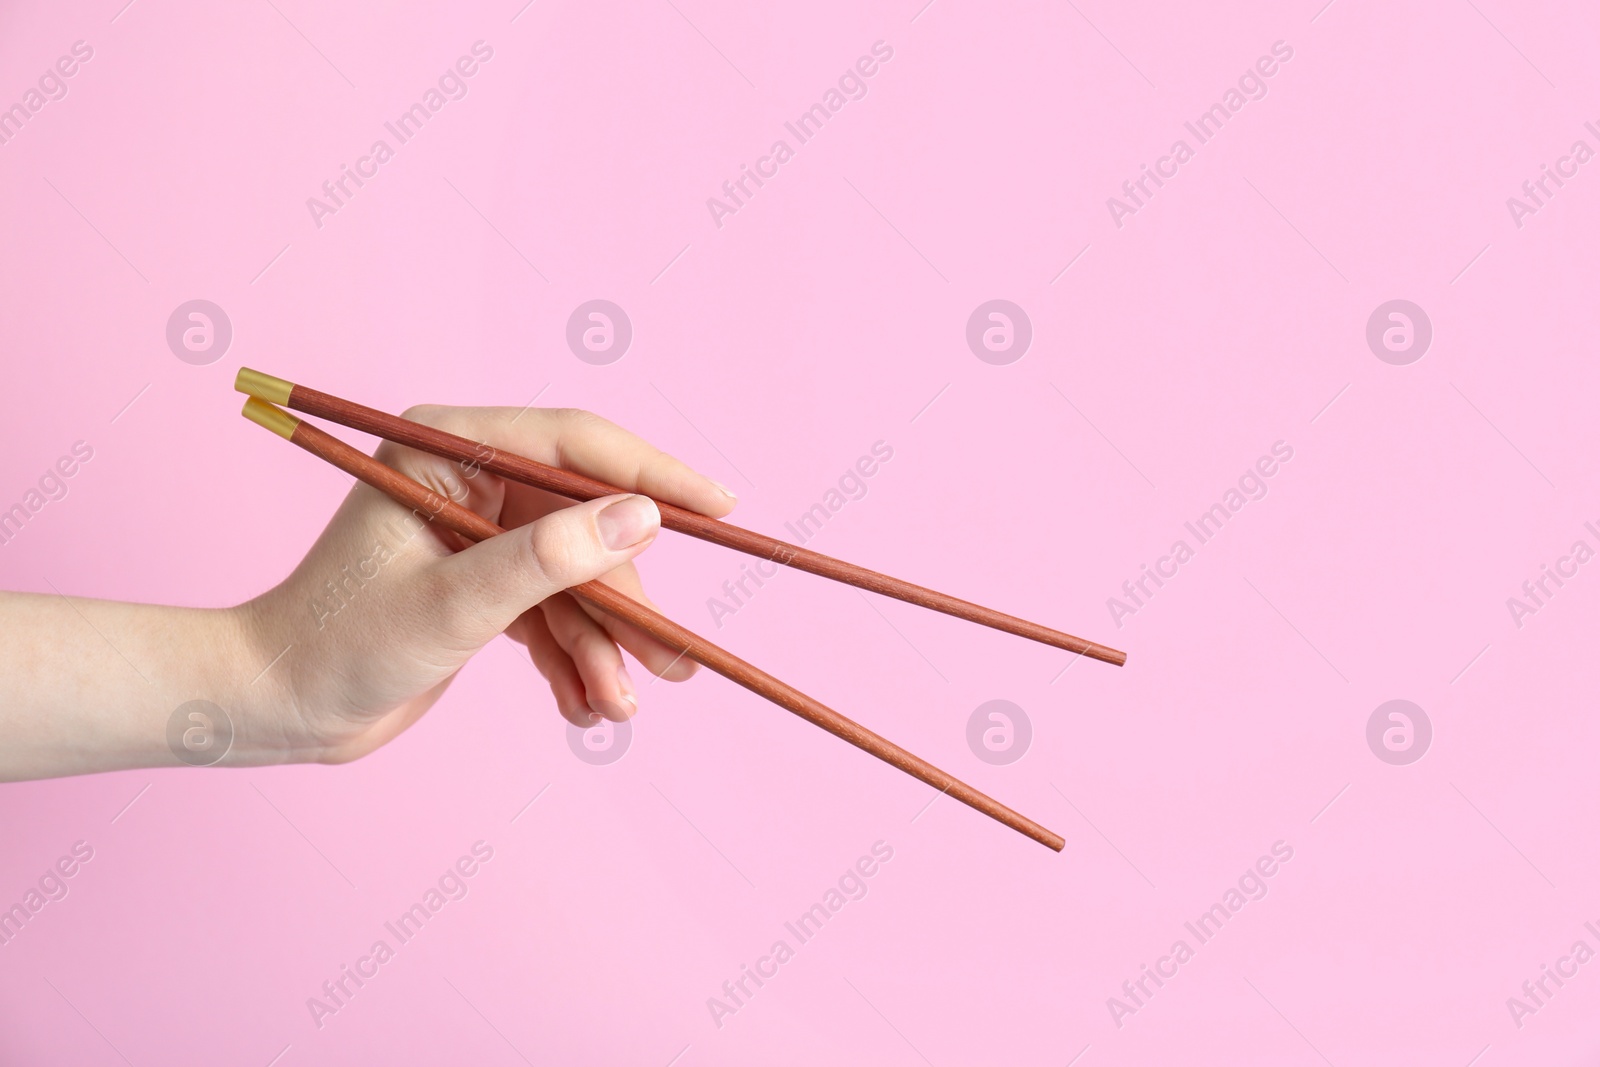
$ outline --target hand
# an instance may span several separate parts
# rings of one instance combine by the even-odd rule
[[[363,484],[356,485],[301,564],[280,585],[236,608],[205,610],[17,593],[0,596],[0,781],[180,763],[168,729],[187,702],[206,699],[224,709],[234,730],[222,765],[354,760],[392,739],[428,710],[471,656],[501,633],[526,646],[568,721],[588,727],[597,715],[624,720],[637,709],[637,691],[623,664],[622,648],[657,676],[683,681],[696,665],[632,626],[587,608],[562,590],[596,578],[649,605],[631,561],[652,543],[660,523],[653,497],[718,518],[733,509],[733,494],[633,435],[582,411],[422,407],[406,412],[409,418],[634,491],[579,504],[456,463],[386,443],[377,454],[384,462],[507,528],[507,533],[472,546]],[[316,462],[287,452],[283,462]]]
[[[385,443],[377,458],[509,530],[506,534],[476,546],[432,525],[366,485],[356,485],[312,550],[285,582],[244,607],[259,648],[270,657],[290,647],[274,677],[276,718],[270,726],[321,761],[340,762],[362,756],[399,734],[432,706],[470,657],[501,633],[526,646],[566,720],[585,727],[602,716],[621,722],[637,710],[637,690],[620,653],[625,648],[647,671],[677,682],[692,675],[697,665],[635,627],[589,607],[561,590],[595,578],[648,605],[633,559],[652,543],[660,524],[654,497],[718,518],[733,509],[731,493],[623,429],[584,411],[421,407],[406,412],[407,418],[643,494],[610,497],[578,504],[459,463]]]

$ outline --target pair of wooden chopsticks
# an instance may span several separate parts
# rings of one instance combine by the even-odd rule
[[[243,367],[237,376],[236,389],[250,395],[244,407],[245,416],[469,540],[481,541],[505,530],[275,405],[284,405],[442,457],[469,463],[506,478],[582,501],[628,491],[536,462]],[[631,623],[695,661],[1059,853],[1065,843],[1060,836],[799,691],[599,581],[588,581],[568,591],[608,613]],[[1125,653],[660,502],[662,526],[795,567],[1118,665],[1125,663]]]

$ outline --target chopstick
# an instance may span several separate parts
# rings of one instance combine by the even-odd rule
[[[1125,663],[1127,653],[979,605],[657,500],[662,526],[715,544],[959,618],[1119,666]],[[238,391],[426,452],[479,467],[494,474],[581,501],[628,491],[592,478],[538,462],[248,368],[240,368],[234,385]]]
[[[567,590],[604,611],[634,625],[693,660],[893,766],[1059,853],[1065,841],[1058,835],[828,707],[599,581],[589,581]],[[505,533],[504,529],[321,430],[252,395],[244,404],[243,415],[384,493],[405,506],[474,542]]]

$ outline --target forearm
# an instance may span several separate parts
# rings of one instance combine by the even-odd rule
[[[259,676],[270,660],[256,645],[249,606],[214,611],[18,593],[0,594],[0,781],[42,778],[130,768],[216,762],[233,765],[278,762],[298,757],[285,732],[271,727],[287,709],[262,715],[263,705],[274,703],[275,686]],[[169,742],[169,725],[180,708],[192,701],[207,701],[223,709],[235,732],[224,756],[215,742],[207,748],[205,730],[214,729],[226,744],[226,725],[177,714],[182,728],[197,727],[183,761]],[[201,704],[190,708],[215,719]]]

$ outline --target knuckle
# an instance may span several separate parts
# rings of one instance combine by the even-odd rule
[[[410,421],[423,422],[429,422],[431,417],[435,416],[438,410],[438,405],[412,405],[404,410],[401,417]]]
[[[328,765],[345,765],[354,762],[367,754],[364,750],[353,745],[343,744],[323,750],[319,757],[319,762]]]
[[[606,422],[603,418],[585,409],[577,408],[557,408],[551,410],[551,414],[558,420],[564,424],[578,427]]]
[[[555,409],[553,413],[558,429],[558,444],[563,447],[603,435],[612,428],[613,424],[603,417],[585,409],[573,408]]]
[[[598,627],[585,624],[577,628],[570,640],[569,654],[576,660],[592,663],[604,663],[607,659],[614,658],[614,643]]]
[[[654,479],[669,481],[679,478],[687,473],[693,473],[687,464],[666,452],[651,446],[639,462],[641,476],[647,475]]]
[[[438,429],[448,429],[456,420],[456,413],[459,409],[445,405],[421,404],[408,407],[402,414],[402,418]]]
[[[542,577],[557,587],[564,588],[577,582],[583,557],[582,548],[578,542],[577,531],[571,523],[541,521],[532,525],[530,535],[526,540],[526,557],[524,565],[530,577],[536,579]]]

